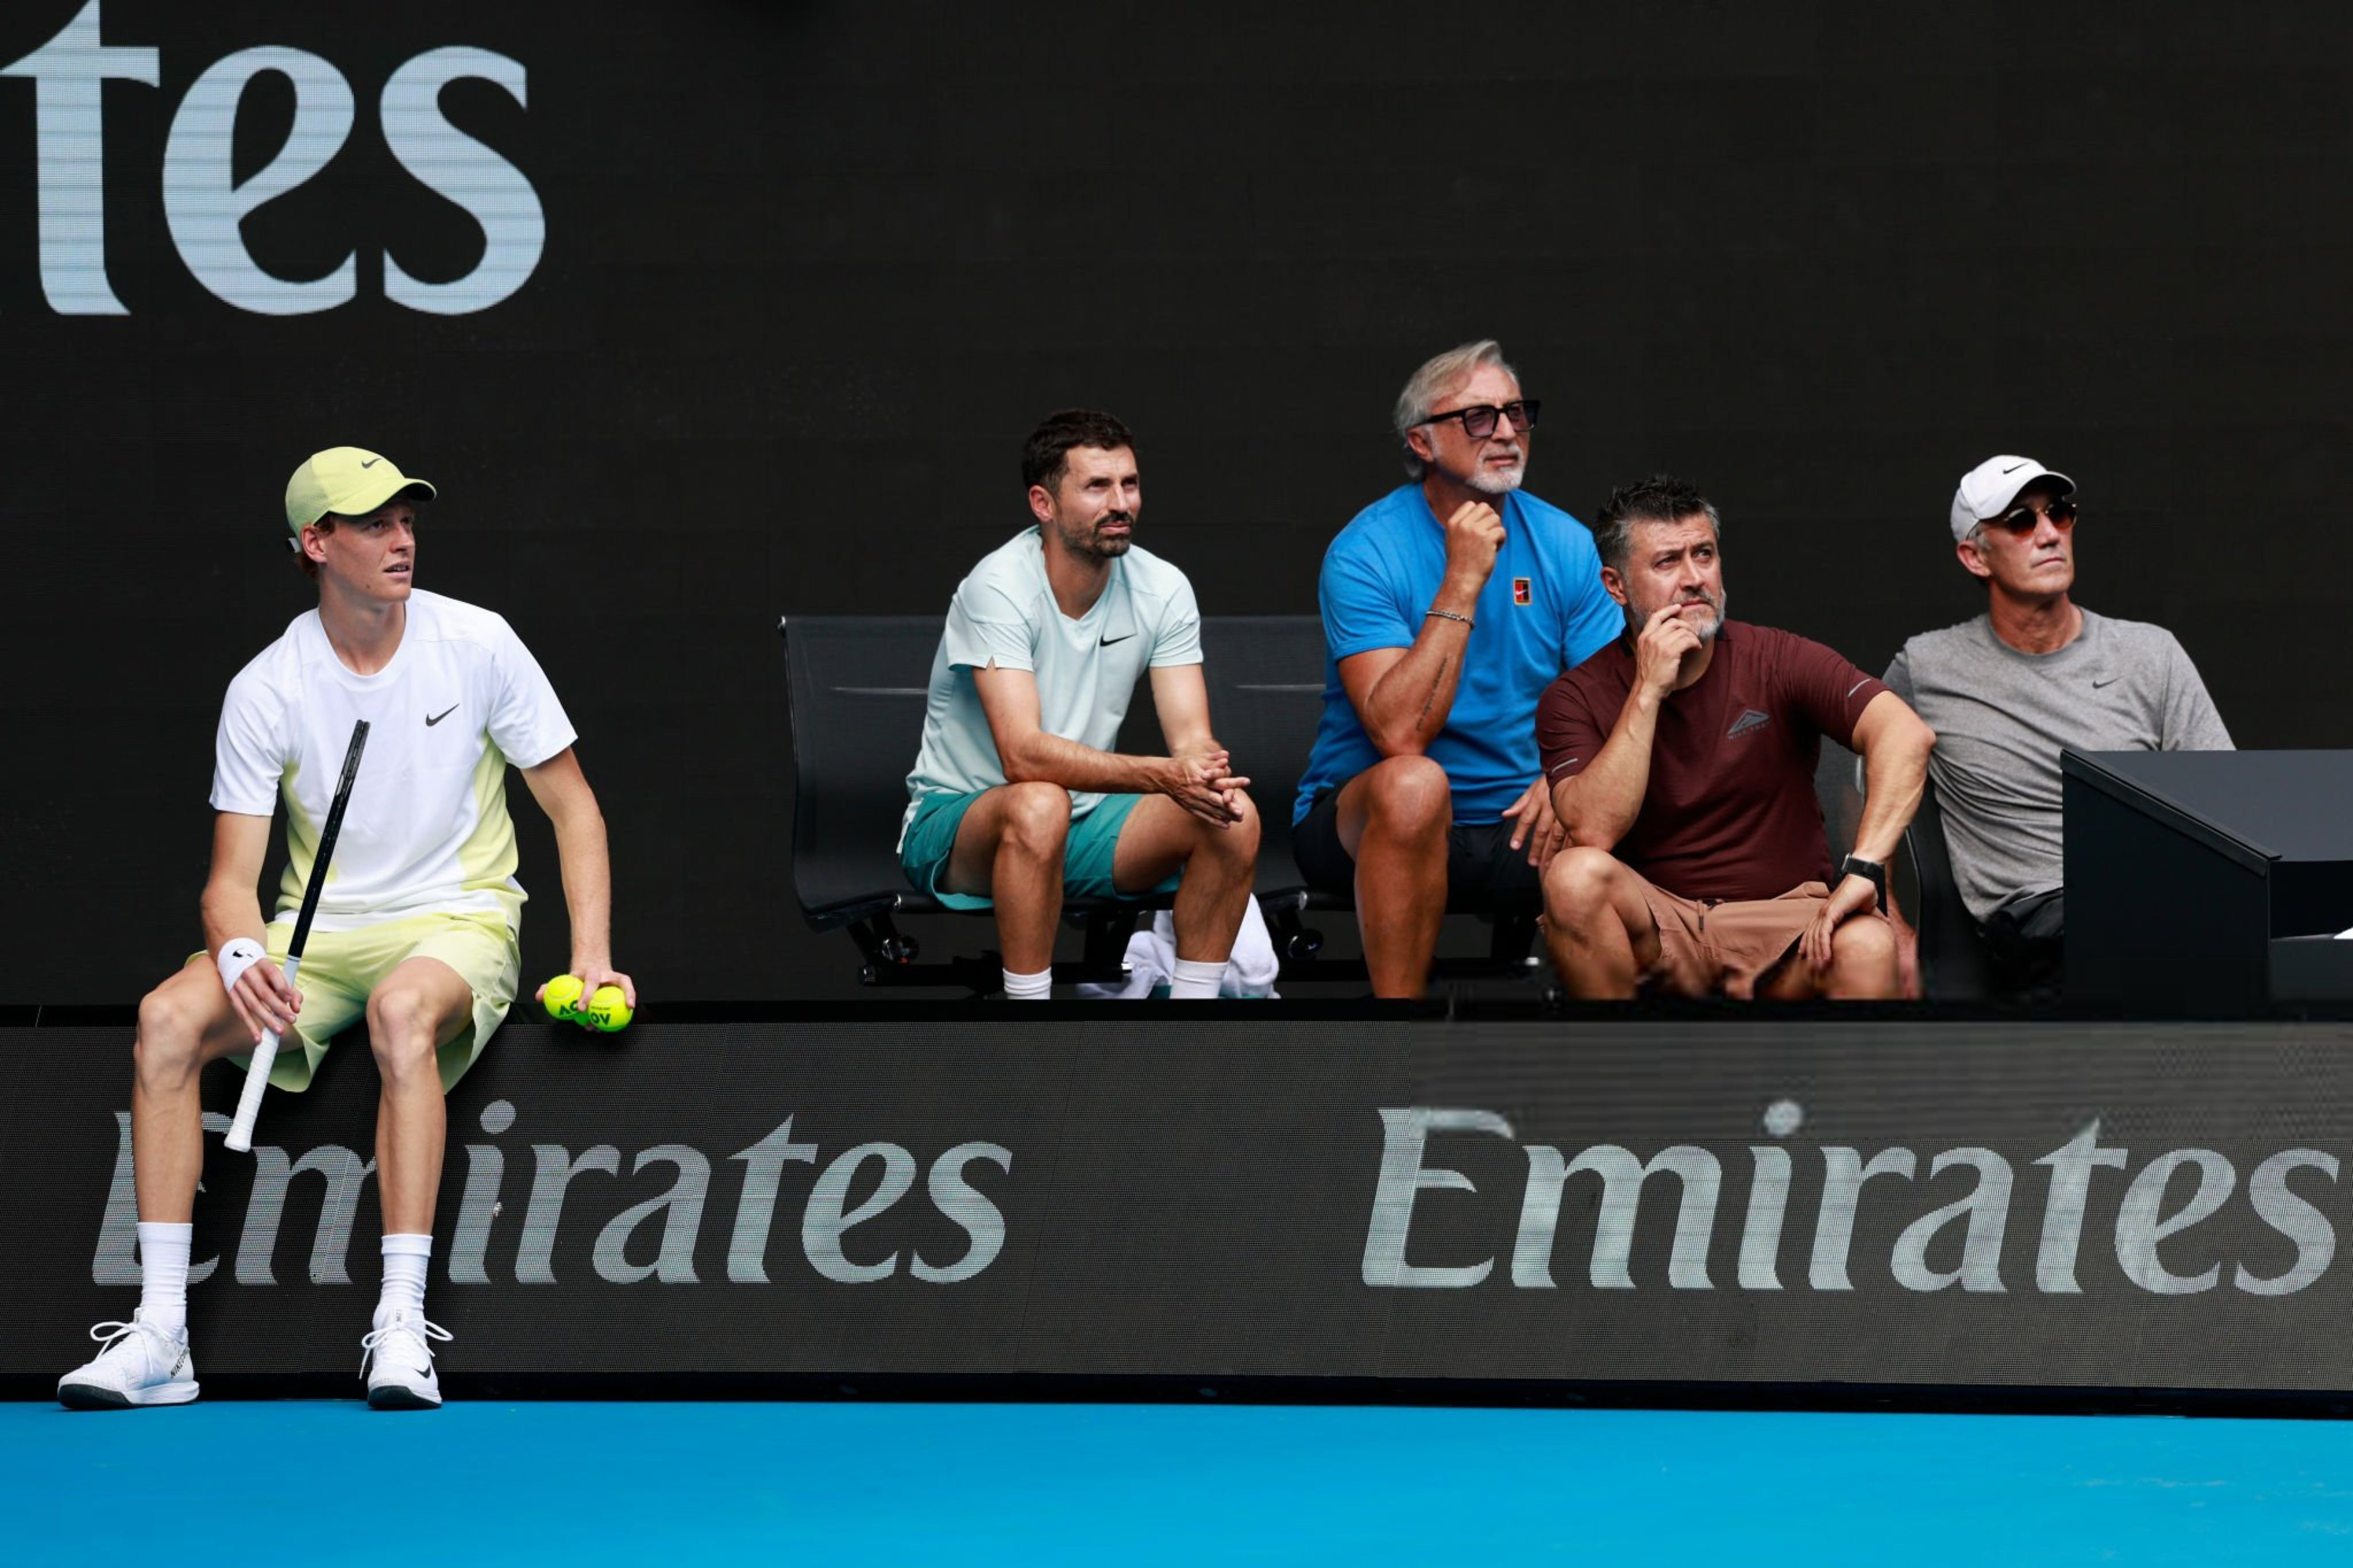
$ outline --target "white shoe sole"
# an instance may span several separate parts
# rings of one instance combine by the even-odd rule
[[[58,1391],[58,1402],[68,1408],[87,1410],[117,1409],[184,1405],[197,1400],[201,1385],[193,1382],[163,1384],[128,1392],[96,1384],[60,1383]]]

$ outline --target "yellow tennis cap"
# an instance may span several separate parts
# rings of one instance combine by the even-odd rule
[[[368,516],[399,494],[415,491],[417,500],[432,500],[437,493],[430,482],[407,477],[389,459],[366,449],[346,446],[330,448],[314,454],[295,470],[286,488],[285,501],[289,530],[295,533],[329,513],[350,517]]]

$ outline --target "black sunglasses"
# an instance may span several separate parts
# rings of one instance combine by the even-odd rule
[[[1507,417],[1517,431],[1528,431],[1535,426],[1541,405],[1540,400],[1521,399],[1501,405],[1477,405],[1428,415],[1420,423],[1436,424],[1448,419],[1460,419],[1466,435],[1473,439],[1484,439],[1493,434],[1500,417]]]
[[[2073,500],[2062,498],[2051,501],[2039,508],[2031,504],[2020,506],[1997,518],[1986,520],[1985,526],[2003,528],[2018,537],[2031,534],[2036,528],[2039,517],[2047,517],[2056,530],[2063,533],[2071,531],[2077,520],[2078,509]]]

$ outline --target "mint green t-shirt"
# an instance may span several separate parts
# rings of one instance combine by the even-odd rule
[[[966,795],[1005,784],[1007,778],[973,680],[973,670],[990,666],[1032,671],[1039,689],[1041,727],[1050,733],[1103,752],[1112,752],[1136,685],[1145,668],[1200,664],[1200,618],[1193,591],[1184,573],[1144,549],[1134,547],[1113,560],[1104,590],[1086,614],[1074,619],[1060,613],[1047,576],[1039,528],[1032,526],[982,559],[955,592],[930,675],[922,746],[907,784],[911,806],[924,795]],[[1083,816],[1102,800],[1099,793],[1073,793],[1072,818]]]

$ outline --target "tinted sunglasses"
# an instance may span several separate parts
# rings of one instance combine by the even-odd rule
[[[2071,531],[2078,519],[2078,509],[2073,499],[2062,498],[2048,502],[2039,509],[2031,505],[2021,505],[1996,518],[1985,520],[1983,526],[2002,528],[2014,535],[2024,536],[2031,533],[2037,526],[2039,517],[2047,517],[2056,530],[2063,533]]]
[[[1540,410],[1540,400],[1521,399],[1501,405],[1479,405],[1428,415],[1421,423],[1435,424],[1450,419],[1460,419],[1466,435],[1473,439],[1484,439],[1493,434],[1497,426],[1499,416],[1508,417],[1515,430],[1525,432],[1534,428]]]

